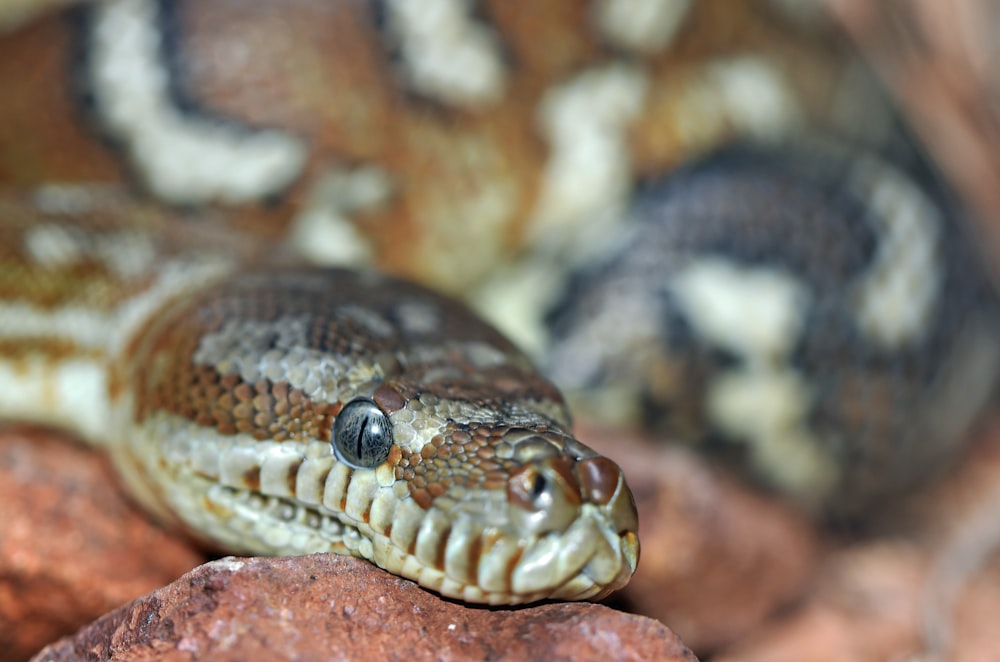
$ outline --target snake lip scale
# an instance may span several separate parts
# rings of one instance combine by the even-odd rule
[[[107,448],[127,488],[150,512],[213,546],[238,553],[293,554],[329,552],[356,555],[451,598],[494,604],[601,597],[627,583],[638,559],[637,519],[633,498],[618,467],[569,436],[569,415],[560,395],[509,342],[459,304],[410,283],[369,272],[297,267],[249,267],[210,251],[170,252],[165,241],[115,227],[90,228],[51,220],[5,228],[4,274],[19,273],[19,296],[0,307],[0,324],[7,336],[0,373],[18,374],[23,387],[49,380],[37,390],[61,395],[24,403],[5,396],[0,416],[38,419],[70,427]],[[375,460],[343,461],[336,420],[360,403],[360,422],[386,448]],[[152,259],[126,267],[87,260],[114,245],[148,241]],[[86,263],[91,273],[58,303],[28,297],[53,288]],[[94,293],[87,311],[96,330],[62,322]],[[25,322],[24,311],[53,324],[45,333]],[[346,435],[351,444],[359,440],[357,425]]]

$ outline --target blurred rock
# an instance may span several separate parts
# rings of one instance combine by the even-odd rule
[[[711,651],[740,637],[762,623],[770,615],[802,594],[816,566],[820,547],[814,528],[807,520],[778,501],[756,493],[708,467],[702,460],[676,447],[650,443],[633,435],[579,425],[576,431],[583,442],[618,462],[624,471],[637,502],[640,519],[641,554],[638,569],[628,587],[611,599],[633,612],[655,617],[673,629],[695,651]]]
[[[871,546],[847,550],[831,558],[816,589],[807,604],[788,617],[767,628],[717,658],[721,661],[760,662],[791,662],[857,660],[855,661],[902,659],[918,650],[919,642],[913,625],[917,624],[920,580],[926,570],[919,550],[906,544],[875,543]]]
[[[12,427],[0,429],[0,659],[24,659],[46,644],[122,604],[176,578],[204,560],[202,555],[186,544],[153,525],[120,494],[111,469],[102,454],[72,443],[55,433],[32,428]]]
[[[959,589],[957,606],[952,607],[950,596],[928,583],[933,561],[922,547],[908,542],[884,540],[847,549],[831,558],[815,591],[806,605],[716,658],[720,662],[838,662],[842,660],[980,660],[995,659],[998,643],[995,615],[1000,609],[1000,566],[981,569],[973,580]]]
[[[696,659],[666,627],[653,620],[586,603],[551,604],[519,609],[470,608],[441,598],[358,559],[328,555],[283,558],[223,559],[202,566],[170,585],[113,612],[39,653],[37,660],[126,657],[132,660],[361,659],[374,660],[471,659],[610,660],[692,660]]]

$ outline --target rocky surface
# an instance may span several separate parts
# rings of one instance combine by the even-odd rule
[[[623,660],[695,660],[671,630],[653,619],[617,612],[603,606],[584,603],[552,604],[519,609],[470,608],[439,598],[408,581],[391,576],[362,561],[332,554],[291,558],[222,559],[200,567],[170,585],[113,612],[42,651],[35,660],[107,659],[120,656],[133,660],[357,659],[382,660],[465,659]]]
[[[23,659],[42,646],[126,602],[172,580],[203,561],[203,556],[184,542],[158,528],[124,499],[103,456],[74,444],[56,434],[37,429],[0,428],[0,659]]]
[[[827,563],[815,590],[806,604],[715,658],[721,662],[837,662],[841,660],[995,660],[999,644],[995,616],[1000,608],[1000,566],[994,564],[977,570],[960,586],[931,582],[936,561],[920,545],[898,541],[881,541],[848,549],[835,555]]]

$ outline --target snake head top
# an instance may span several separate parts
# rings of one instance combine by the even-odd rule
[[[178,298],[140,331],[121,359],[119,381],[129,394],[120,410],[122,452],[115,454],[124,476],[145,505],[227,550],[260,553],[305,553],[329,551],[359,556],[450,597],[495,604],[601,597],[627,583],[639,557],[634,500],[618,467],[569,436],[569,417],[561,396],[509,342],[461,306],[411,284],[376,275],[335,270],[299,269],[244,273]]]

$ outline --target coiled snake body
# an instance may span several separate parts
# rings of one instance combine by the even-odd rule
[[[895,118],[876,86],[823,25],[775,3],[671,2],[466,3],[346,2],[264,2],[237,12],[225,1],[112,0],[42,19],[0,38],[0,83],[21,93],[0,100],[0,178],[0,416],[51,421],[108,444],[127,484],[148,509],[230,549],[273,553],[327,551],[356,554],[451,597],[493,603],[596,597],[623,585],[637,564],[636,515],[619,468],[573,440],[563,399],[512,345],[457,304],[403,281],[361,272],[294,267],[260,242],[284,238],[313,262],[380,266],[463,296],[575,388],[615,383],[592,410],[670,412],[683,424],[737,439],[760,472],[806,501],[865,510],[885,492],[863,486],[917,483],[980,410],[995,376],[997,321],[975,296],[940,303],[977,279],[951,278],[969,260],[936,239],[955,234],[935,201],[891,167],[835,168],[815,176],[795,159],[771,161],[780,137],[818,127],[891,153],[899,144]],[[630,202],[638,186],[741,136],[769,146],[749,162],[722,158]],[[546,309],[555,343],[544,337]]]

